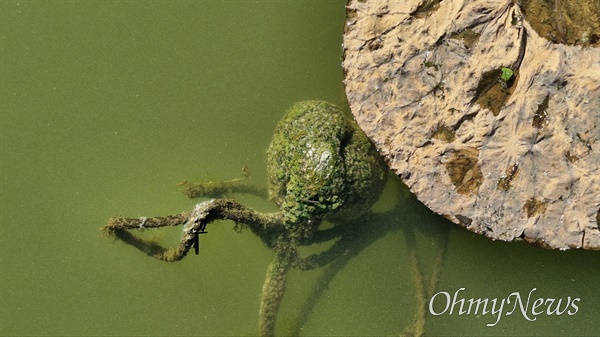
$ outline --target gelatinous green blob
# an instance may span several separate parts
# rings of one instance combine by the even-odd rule
[[[335,105],[322,101],[306,101],[295,104],[277,126],[267,154],[269,181],[269,196],[281,209],[284,214],[284,220],[289,226],[298,227],[314,219],[356,216],[368,210],[380,194],[387,175],[387,169],[373,145],[355,123],[347,117],[344,112]]]

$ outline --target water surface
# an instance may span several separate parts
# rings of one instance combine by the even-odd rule
[[[231,222],[215,222],[203,238],[200,256],[191,256],[178,263],[166,263],[149,258],[129,246],[103,238],[98,230],[110,216],[162,215],[190,210],[197,201],[185,199],[176,185],[180,182],[239,178],[244,165],[250,167],[255,183],[266,182],[265,150],[277,121],[294,102],[305,99],[324,99],[345,107],[340,61],[345,1],[100,1],[1,1],[0,11],[0,336],[132,336],[253,335],[257,332],[259,295],[271,252],[251,232],[235,233]],[[292,271],[280,316],[279,333],[306,335],[398,335],[411,323],[416,311],[415,286],[411,271],[410,244],[416,244],[426,278],[440,250],[439,236],[448,234],[448,248],[437,290],[452,293],[463,287],[465,297],[504,298],[514,291],[549,298],[581,298],[576,315],[539,315],[531,322],[516,312],[490,328],[485,325],[496,320],[490,315],[427,315],[427,335],[592,335],[598,332],[600,253],[577,251],[546,251],[523,244],[494,242],[470,233],[431,213],[408,193],[397,180],[392,180],[374,213],[358,220],[367,228],[343,261],[329,268],[308,272]],[[240,201],[261,211],[275,210],[267,200],[239,194]],[[180,233],[174,229],[145,234],[175,246]]]

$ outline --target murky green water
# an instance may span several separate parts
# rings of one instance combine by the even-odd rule
[[[264,154],[276,122],[293,102],[305,99],[324,99],[344,106],[340,60],[345,1],[236,1],[1,1],[0,5],[0,336],[128,336],[255,335],[257,330],[259,294],[271,253],[252,233],[235,233],[229,221],[209,225],[210,234],[203,237],[201,254],[172,264],[154,260],[128,246],[101,237],[99,229],[111,215],[137,216],[175,213],[191,209],[196,201],[185,199],[176,185],[186,179],[195,181],[240,178],[242,165],[251,167],[253,181],[266,182]],[[517,291],[525,298],[536,287],[531,298],[580,299],[575,315],[540,314],[527,321],[518,309],[491,328],[485,325],[496,321],[496,315],[457,314],[427,315],[426,335],[594,335],[600,331],[600,268],[600,253],[581,251],[547,251],[521,244],[495,242],[473,235],[432,214],[410,196],[396,180],[391,182],[375,213],[361,220],[367,229],[338,264],[313,272],[292,271],[277,330],[283,334],[316,335],[397,335],[411,323],[416,310],[409,246],[415,242],[426,276],[441,248],[438,236],[449,230],[448,248],[437,290],[453,294],[462,287],[463,298],[504,298]],[[273,210],[272,204],[259,198],[240,194],[239,199],[258,210]],[[180,232],[167,230],[149,234],[175,245]],[[440,294],[433,310],[444,309]]]

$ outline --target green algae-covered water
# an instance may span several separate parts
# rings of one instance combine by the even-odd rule
[[[320,98],[345,107],[340,63],[345,1],[238,1],[0,1],[0,336],[249,336],[257,334],[259,294],[272,253],[250,232],[236,233],[227,220],[211,224],[202,240],[201,253],[173,264],[155,260],[124,244],[103,238],[99,230],[109,217],[162,215],[190,210],[198,200],[187,200],[176,185],[182,182],[241,178],[244,165],[250,168],[253,182],[266,183],[265,152],[277,121],[295,101]],[[398,335],[409,327],[417,313],[411,247],[415,244],[425,279],[435,272],[435,260],[447,245],[437,287],[427,298],[425,333],[431,336],[597,335],[600,330],[600,253],[585,251],[548,251],[518,243],[495,242],[472,234],[431,213],[410,195],[398,180],[391,180],[373,213],[357,220],[365,228],[338,263],[316,271],[291,271],[276,330],[282,335],[318,336],[331,335]],[[140,234],[172,246],[177,245],[181,229],[173,228]],[[505,305],[501,312],[467,311],[471,298]],[[268,201],[249,195],[235,195],[243,203],[261,211],[276,210]],[[307,253],[326,249],[330,244],[306,248]]]

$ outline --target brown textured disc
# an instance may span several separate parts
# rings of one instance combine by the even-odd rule
[[[571,248],[600,249],[600,56],[597,2],[581,0],[597,5],[584,14],[595,24],[571,29],[568,22],[583,23],[571,12],[560,17],[561,22],[545,25],[548,30],[538,34],[529,22],[527,14],[533,0],[524,2],[523,8],[509,0],[379,1],[350,0],[347,6],[348,15],[344,37],[344,62],[346,92],[354,117],[390,165],[420,200],[434,211],[474,232],[491,238],[509,241],[520,238],[547,248]]]

